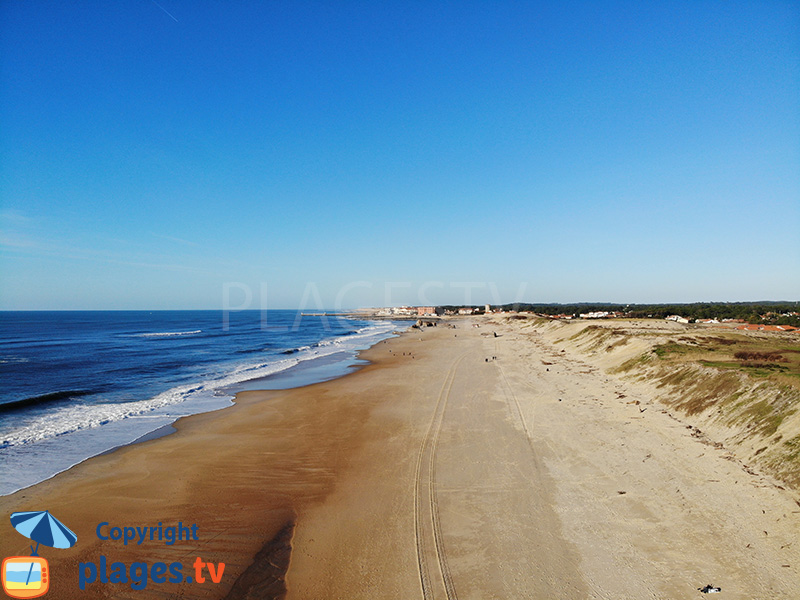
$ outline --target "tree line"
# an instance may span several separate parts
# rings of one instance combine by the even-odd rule
[[[511,303],[495,307],[508,311],[527,311],[547,315],[555,315],[564,314],[576,316],[583,313],[597,312],[622,313],[628,318],[663,318],[673,315],[679,315],[690,320],[709,319],[740,319],[753,324],[768,324],[800,326],[800,316],[786,316],[787,313],[800,313],[800,302],[760,301],[762,302],[711,302],[664,304],[575,303],[571,304],[547,303]]]

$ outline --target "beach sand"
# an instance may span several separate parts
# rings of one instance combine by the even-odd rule
[[[575,354],[562,352],[543,336],[514,325],[467,319],[419,331],[413,330],[361,353],[371,364],[341,379],[291,390],[240,393],[233,408],[179,420],[175,434],[98,456],[38,485],[0,499],[1,512],[48,509],[78,534],[78,544],[70,550],[39,549],[51,566],[51,598],[287,598],[292,599],[689,598],[706,584],[721,586],[724,599],[798,597],[800,589],[800,508],[792,491],[783,490],[698,441],[677,419],[649,405],[645,387],[612,376]],[[196,558],[226,565],[221,582],[170,584],[149,583],[145,590],[133,590],[129,584],[93,583],[78,591],[78,564],[103,557],[111,562],[182,562],[186,576]],[[197,524],[199,540],[168,545],[156,540],[135,545],[99,540],[94,530],[101,521],[116,526],[178,525]],[[28,541],[6,525],[0,538],[1,556],[29,554]]]

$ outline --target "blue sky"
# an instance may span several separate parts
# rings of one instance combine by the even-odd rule
[[[800,298],[800,6],[795,2],[248,2],[149,0],[61,2],[3,0],[0,10],[0,309],[110,309],[351,307],[390,304],[607,301],[628,302],[727,301]]]

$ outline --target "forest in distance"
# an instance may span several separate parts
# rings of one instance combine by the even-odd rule
[[[543,315],[569,315],[577,317],[581,314],[596,312],[621,313],[624,318],[652,318],[663,319],[672,315],[679,315],[692,321],[702,319],[739,319],[752,324],[763,324],[800,326],[800,302],[782,301],[759,301],[757,302],[709,302],[666,304],[639,304],[595,303],[591,302],[566,304],[552,303],[511,303],[500,305],[492,305],[493,309],[521,312],[530,312]],[[459,306],[441,306],[445,310],[458,311]],[[483,310],[483,306],[475,306],[476,310]]]

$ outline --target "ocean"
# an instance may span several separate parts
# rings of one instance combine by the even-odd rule
[[[297,311],[271,310],[267,311],[118,311],[0,312],[0,495],[5,495],[48,478],[88,458],[145,437],[167,433],[171,423],[182,416],[230,407],[233,394],[244,389],[277,389],[300,386],[344,375],[358,365],[357,353],[407,327],[407,323],[324,316],[302,316]]]

